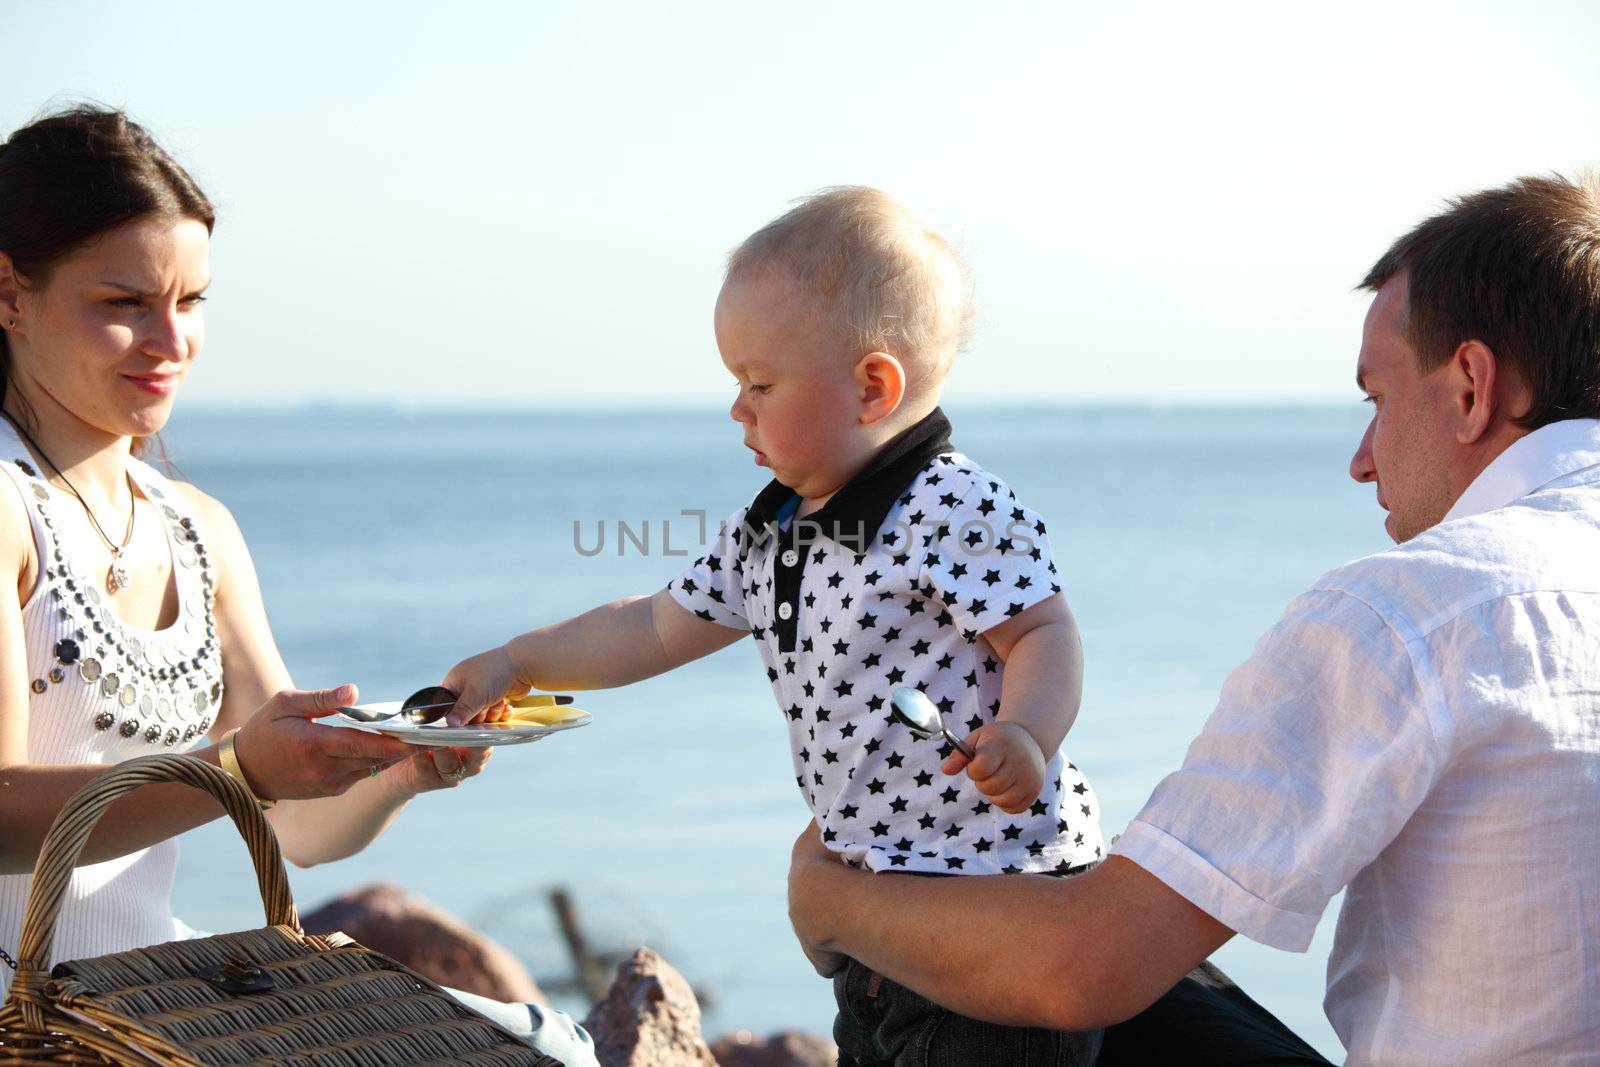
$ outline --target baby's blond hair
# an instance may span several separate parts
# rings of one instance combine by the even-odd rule
[[[964,346],[973,315],[970,287],[962,264],[944,235],[888,193],[866,186],[835,186],[817,192],[750,236],[730,254],[726,283],[751,280],[773,271],[789,277],[804,294],[815,299],[825,320],[842,328],[860,355],[879,350],[888,352],[907,366],[909,392],[918,393],[941,383],[955,354]]]

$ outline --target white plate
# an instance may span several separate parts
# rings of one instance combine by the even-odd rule
[[[398,718],[372,723],[358,723],[337,714],[318,719],[321,724],[372,731],[394,737],[409,744],[425,746],[485,747],[529,743],[555,733],[587,725],[593,716],[585,710],[563,705],[562,711],[574,717],[560,723],[547,725],[535,722],[513,720],[501,723],[480,723],[452,728],[441,724],[415,724]],[[398,711],[400,702],[357,705],[362,709],[378,713]]]

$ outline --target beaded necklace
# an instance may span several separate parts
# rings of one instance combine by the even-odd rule
[[[125,536],[120,546],[109,537],[86,500],[61,469],[48,455],[19,422],[8,413],[0,409],[0,412],[34,451],[55,473],[79,501],[95,529],[111,552],[112,560],[105,583],[108,592],[113,595],[130,584],[130,575],[122,559],[122,554],[131,544],[137,512],[137,495],[131,473],[124,472],[130,493],[130,515]]]

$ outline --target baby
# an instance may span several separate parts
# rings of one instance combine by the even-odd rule
[[[811,197],[749,238],[732,254],[715,312],[716,345],[739,390],[731,412],[757,465],[771,469],[773,481],[724,523],[711,550],[655,596],[623,599],[514,639],[453,667],[443,683],[463,695],[452,721],[477,713],[498,718],[501,698],[529,691],[613,687],[662,673],[753,634],[789,734],[797,782],[826,844],[846,862],[871,869],[941,875],[1073,874],[1103,855],[1095,798],[1082,774],[1057,751],[1080,703],[1081,653],[1075,625],[1057,581],[1043,522],[996,477],[953,448],[938,400],[972,314],[961,263],[940,233],[881,190],[842,186]],[[1023,1030],[963,1019],[854,964],[835,976],[841,1065],[1093,1063],[1100,1036]],[[971,761],[938,739],[919,739],[891,717],[892,692],[901,686],[923,690],[974,754]],[[941,1049],[930,1055],[920,1037],[930,1032]]]

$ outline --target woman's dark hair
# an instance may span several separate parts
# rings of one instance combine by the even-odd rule
[[[1463,341],[1480,340],[1519,375],[1531,393],[1531,408],[1514,422],[1530,430],[1558,420],[1600,417],[1600,174],[1586,172],[1573,177],[1524,177],[1504,186],[1461,197],[1399,239],[1370,270],[1361,287],[1375,291],[1402,272],[1408,276],[1408,338],[1425,373],[1444,363]]]
[[[0,147],[0,249],[11,257],[16,273],[34,286],[46,283],[53,267],[64,257],[95,238],[127,222],[146,217],[198,220],[211,230],[216,216],[212,205],[194,181],[142,128],[120,111],[83,104],[45,117],[17,131]],[[4,401],[11,374],[9,343],[0,333],[0,402]]]

